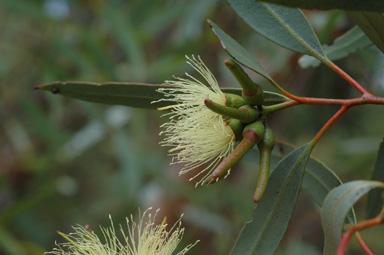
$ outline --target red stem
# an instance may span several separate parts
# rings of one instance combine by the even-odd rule
[[[351,106],[365,104],[384,104],[384,98],[382,97],[378,97],[371,95],[363,95],[362,97],[350,99],[335,99],[321,98],[301,97],[297,97],[299,98],[294,100],[298,101],[300,104],[315,105],[346,105]]]
[[[364,251],[367,255],[374,255],[374,254],[369,248],[363,240],[359,233],[360,232],[356,232],[355,236],[357,239],[360,245]]]
[[[316,135],[311,142],[311,146],[314,146],[320,138],[331,125],[344,113],[349,109],[349,106],[347,105],[343,105],[324,125]]]
[[[343,255],[345,254],[345,250],[349,242],[349,241],[355,232],[360,231],[364,229],[379,225],[384,223],[384,213],[383,215],[357,223],[358,224],[348,226],[347,232],[345,232],[342,236],[341,240],[337,249],[337,255]],[[364,242],[361,242],[365,245],[362,245],[362,246],[367,255],[373,254],[368,247],[367,248]],[[357,237],[359,241],[360,245],[361,244],[359,238],[361,239],[361,237]],[[367,249],[364,248],[366,247]]]
[[[366,95],[372,96],[366,89],[362,87],[359,83],[346,73],[340,68],[331,61],[327,62],[328,66],[337,73],[344,79],[348,82],[360,92],[361,94]]]

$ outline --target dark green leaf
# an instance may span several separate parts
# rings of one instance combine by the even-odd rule
[[[237,0],[227,0],[228,2],[238,15],[259,34],[276,43],[290,50],[316,57],[322,61],[326,61],[327,58],[312,28],[303,14],[299,9],[289,8],[273,4],[265,3],[253,0],[235,1]]]
[[[243,65],[259,74],[271,82],[274,83],[271,76],[267,73],[264,69],[252,55],[236,41],[228,35],[213,22],[209,20],[208,21],[213,31],[222,44],[222,46],[227,53],[237,61]]]
[[[333,61],[348,56],[348,55],[366,47],[373,45],[369,39],[359,27],[354,27],[341,36],[337,38],[331,46],[323,45],[323,48],[328,58]],[[299,59],[299,63],[302,68],[306,68],[312,66],[318,66],[321,62],[314,57],[305,55]]]
[[[312,149],[307,144],[298,148],[282,159],[272,172],[269,182],[263,197],[254,211],[251,221],[244,226],[230,255],[242,255],[261,254],[266,255],[273,254],[281,240],[285,232],[290,219],[300,191],[304,170]]]
[[[332,190],[326,197],[322,207],[322,223],[325,235],[324,255],[336,254],[335,253],[340,240],[346,216],[354,204],[365,194],[371,190],[377,188],[384,188],[384,183],[373,181],[354,181],[342,185]]]
[[[289,7],[293,7],[307,9],[336,9],[351,10],[380,11],[384,12],[384,2],[381,0],[363,0],[365,1],[359,0],[292,0],[288,1],[284,0],[263,0],[264,2],[268,2],[272,3],[279,4]]]
[[[382,209],[384,205],[384,201],[382,196],[383,190],[377,189],[376,190],[370,191],[368,195],[367,206],[366,210],[367,216],[367,218],[371,218],[375,217],[379,214]],[[384,182],[384,140],[383,140],[380,145],[375,165],[374,171],[372,175],[372,180]]]
[[[353,11],[355,12],[348,12],[348,14],[351,18],[364,32],[375,45],[384,53],[384,14],[377,12]],[[384,1],[382,1],[382,2],[384,6]]]
[[[169,105],[169,102],[163,102],[163,101],[153,104],[151,102],[159,100],[164,95],[155,91],[161,87],[165,87],[165,85],[148,84],[140,83],[124,83],[116,82],[98,83],[86,82],[68,81],[66,82],[55,82],[38,86],[36,89],[51,91],[52,93],[61,94],[61,95],[95,103],[99,103],[117,105],[122,105],[141,108],[154,109]],[[264,92],[265,96],[264,104],[273,104],[283,102],[287,100],[285,97],[273,92]],[[225,88],[222,92],[241,95],[241,89],[235,89]]]

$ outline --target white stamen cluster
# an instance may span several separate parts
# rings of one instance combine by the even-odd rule
[[[170,116],[170,121],[161,126],[165,130],[161,132],[165,137],[160,145],[175,147],[169,151],[172,158],[172,164],[177,163],[182,163],[186,165],[181,169],[180,175],[188,172],[196,168],[203,168],[191,180],[203,175],[197,183],[203,185],[216,167],[233,149],[235,142],[235,136],[232,130],[224,121],[223,116],[213,112],[205,106],[204,101],[207,98],[219,104],[225,105],[226,97],[219,87],[216,79],[199,57],[196,59],[193,55],[192,58],[187,57],[187,63],[195,69],[205,80],[207,85],[197,79],[186,73],[187,79],[176,77],[174,81],[165,81],[164,85],[170,86],[157,90],[164,94],[164,98],[155,102],[164,101],[168,101],[175,104],[160,108],[157,110],[171,110],[171,112],[162,116]]]
[[[147,212],[152,209],[150,208],[141,215],[138,224],[133,219],[132,214],[129,220],[127,217],[127,232],[120,224],[120,229],[121,235],[124,241],[120,241],[117,236],[111,218],[111,227],[101,228],[104,241],[103,243],[95,233],[81,226],[72,227],[75,232],[68,235],[58,232],[70,242],[64,243],[56,243],[57,247],[51,252],[45,253],[56,255],[102,255],[172,255],[182,238],[184,233],[184,228],[181,228],[181,217],[169,231],[167,231],[166,217],[160,225],[155,225],[155,219],[159,209],[152,218],[151,212],[147,215]],[[183,255],[198,242],[194,244],[190,244],[176,255]],[[148,217],[147,221],[143,221]]]

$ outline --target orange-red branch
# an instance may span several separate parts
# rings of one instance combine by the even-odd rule
[[[354,225],[349,225],[346,232],[343,235],[338,247],[337,251],[337,255],[343,255],[345,254],[345,250],[349,242],[349,241],[354,234],[355,232],[363,230],[367,228],[368,228],[379,225],[384,223],[384,215],[383,215],[378,216],[378,217],[360,222]]]
[[[360,232],[356,232],[355,236],[359,243],[362,248],[367,255],[374,255],[374,254],[366,244],[361,237],[359,233]]]
[[[320,138],[333,123],[343,114],[348,110],[349,106],[347,105],[343,105],[328,121],[328,122],[324,124],[324,125],[316,135],[312,141],[311,140],[311,145],[314,146]]]
[[[326,63],[328,64],[328,66],[337,73],[344,79],[354,87],[362,94],[364,95],[368,95],[373,96],[355,80],[340,68],[332,62],[330,61]]]
[[[378,97],[371,95],[363,95],[362,97],[350,99],[334,99],[322,98],[300,97],[296,99],[294,99],[300,103],[298,104],[323,105],[346,105],[351,106],[365,104],[384,104],[384,98],[382,97]]]

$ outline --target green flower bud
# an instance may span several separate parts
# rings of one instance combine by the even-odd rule
[[[226,175],[234,165],[236,165],[244,155],[258,143],[260,142],[264,135],[264,125],[260,120],[255,122],[247,125],[244,129],[243,134],[243,138],[237,146],[218,166],[213,172],[212,177],[215,179]]]
[[[242,87],[243,89],[242,95],[245,102],[249,104],[254,106],[258,106],[262,105],[264,98],[264,94],[262,88],[258,84],[254,83],[241,67],[234,61],[230,59],[225,60],[225,64],[237,80]]]
[[[245,105],[241,107],[240,106],[239,110],[244,112],[247,113],[248,117],[243,119],[243,123],[247,124],[248,123],[255,121],[259,116],[259,114],[260,114],[258,110],[252,106],[248,105]]]
[[[263,138],[258,145],[260,156],[259,176],[256,189],[254,194],[253,199],[255,203],[258,203],[262,197],[267,186],[269,178],[270,166],[271,155],[275,142],[273,133],[271,129],[267,127],[265,130],[265,133]]]
[[[242,95],[244,99],[247,103],[251,105],[258,106],[262,105],[262,104],[264,100],[264,96],[263,89],[262,90],[261,86],[257,85],[258,90],[257,91],[253,93],[249,93],[243,90]]]
[[[207,108],[214,112],[227,117],[237,119],[244,123],[249,123],[255,120],[256,120],[259,115],[259,111],[253,107],[248,105],[241,106],[239,109],[226,106],[216,103],[210,99],[209,100],[208,98],[204,100],[204,104],[205,104]]]
[[[245,133],[249,133],[255,136],[256,144],[257,144],[262,140],[264,136],[265,130],[264,124],[260,121],[257,121],[250,124],[246,125],[243,131],[243,136],[245,136]]]
[[[236,141],[240,141],[242,138],[242,134],[244,126],[242,122],[239,120],[231,118],[228,119],[224,121],[230,126],[232,130],[235,135],[236,139]]]
[[[258,145],[258,148],[261,149],[264,147],[268,147],[272,150],[275,144],[275,141],[273,132],[268,126],[265,130],[264,136],[263,138]]]
[[[226,98],[226,100],[225,105],[232,108],[236,108],[236,109],[241,107],[242,106],[246,104],[245,100],[240,96],[238,95],[228,93],[224,93]]]

